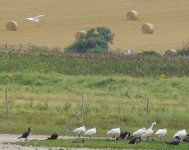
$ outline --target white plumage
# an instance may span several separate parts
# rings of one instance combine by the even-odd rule
[[[144,128],[140,129],[139,129],[133,133],[133,136],[140,138],[141,138],[141,136],[145,133],[146,129]]]
[[[38,23],[39,22],[39,18],[44,17],[44,15],[38,15],[38,16],[26,18],[27,20],[33,22],[34,23]]]
[[[149,127],[142,136],[145,137],[147,137],[147,141],[150,135],[151,136],[153,133],[153,127],[158,123],[154,122],[153,122],[151,126],[150,125],[150,129]]]
[[[165,136],[167,133],[167,129],[165,128],[164,129],[160,129],[154,134],[158,136],[159,136],[159,137],[161,141],[161,137]]]
[[[80,134],[85,132],[86,130],[85,126],[82,126],[73,130],[73,133],[77,133],[79,136],[80,139]]]
[[[186,138],[187,134],[185,129],[183,129],[179,131],[174,134],[173,138],[178,137],[181,139],[182,139]]]
[[[96,134],[96,128],[94,128],[96,127],[92,128],[86,131],[84,134],[85,135],[89,136],[90,139],[92,135]]]
[[[114,128],[108,131],[107,130],[107,135],[112,135],[113,138],[115,138],[115,135],[120,135],[120,128],[118,127],[119,128]]]

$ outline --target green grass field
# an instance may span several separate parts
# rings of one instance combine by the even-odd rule
[[[2,53],[1,58],[1,62],[0,85],[0,104],[2,121],[1,122],[3,130],[0,132],[13,132],[17,133],[24,129],[20,126],[26,127],[31,125],[35,127],[34,133],[49,133],[53,131],[52,126],[57,130],[64,134],[64,125],[74,128],[80,125],[85,124],[87,128],[95,126],[99,129],[99,136],[103,134],[106,129],[118,126],[124,130],[129,130],[133,131],[140,127],[148,127],[155,120],[158,124],[158,128],[168,128],[171,130],[176,130],[189,127],[187,123],[189,119],[187,115],[189,105],[188,100],[189,82],[187,77],[177,74],[178,77],[170,76],[158,73],[157,76],[151,75],[150,68],[154,65],[144,67],[147,76],[135,77],[120,73],[114,73],[121,68],[123,63],[131,63],[130,70],[134,74],[138,69],[139,64],[131,62],[134,60],[125,62],[112,59],[103,59],[89,56],[85,59],[68,57],[69,56],[62,57],[54,56],[54,54],[49,54],[46,56],[41,55],[37,56],[32,50],[29,56],[21,53]],[[9,110],[8,118],[5,114],[5,88],[8,92]],[[146,107],[147,97],[150,101],[149,112],[147,115],[147,105]],[[9,122],[15,122],[11,128],[8,126]],[[109,66],[108,71],[101,66]],[[141,68],[147,64],[140,64]],[[155,64],[157,70],[159,69]],[[44,125],[43,129],[40,128]],[[91,63],[93,65],[87,65]]]
[[[157,120],[158,124],[157,128],[165,127],[177,130],[183,128],[189,128],[187,123],[189,119],[187,115],[188,109],[188,82],[187,78],[156,79],[150,78],[135,78],[124,76],[95,76],[89,75],[85,76],[81,75],[73,76],[54,73],[45,74],[43,73],[34,73],[30,74],[26,73],[15,74],[15,81],[1,86],[0,90],[1,108],[1,115],[2,119],[1,124],[6,124],[11,120],[20,126],[23,124],[31,125],[36,124],[41,124],[45,126],[62,126],[67,125],[73,128],[85,123],[86,127],[96,126],[104,131],[111,127],[118,126],[126,130],[131,128],[132,126],[133,130],[143,126],[149,126],[153,120]],[[7,89],[9,102],[9,116],[5,117],[5,101],[4,92],[5,88]],[[148,96],[150,99],[149,115],[146,114],[146,100]],[[84,113],[82,118],[81,114],[81,106],[82,96],[83,97]],[[43,128],[44,133],[48,132],[48,128]],[[39,132],[36,125],[35,131]],[[70,117],[77,113],[76,117]]]
[[[135,144],[137,145],[129,144],[128,145],[128,141],[125,140],[113,142],[107,141],[104,139],[92,139],[90,140],[86,139],[84,143],[74,143],[71,141],[80,141],[82,140],[74,139],[68,140],[64,140],[60,139],[62,140],[53,140],[55,141],[46,140],[38,141],[36,140],[28,142],[19,142],[20,145],[29,146],[29,145],[38,146],[46,146],[50,147],[57,146],[55,147],[73,148],[77,147],[78,148],[86,147],[90,148],[94,148],[113,149],[145,149],[164,150],[187,150],[188,148],[188,143],[182,143],[179,145],[169,145],[162,141],[163,142],[142,142]]]

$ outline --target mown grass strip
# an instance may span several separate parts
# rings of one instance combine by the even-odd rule
[[[91,148],[102,148],[107,149],[105,148],[122,149],[144,149],[163,150],[187,150],[189,145],[187,144],[189,143],[182,143],[179,145],[174,146],[166,144],[165,142],[151,142],[153,141],[145,142],[141,142],[134,145],[130,144],[127,143],[129,142],[124,140],[122,141],[113,141],[115,142],[106,141],[106,139],[88,139],[83,143],[82,144],[81,139],[60,139],[56,140],[36,140],[24,142],[21,142],[15,143],[24,146],[30,146],[28,145],[36,146],[55,147],[75,148],[78,147],[82,148],[86,147]],[[75,142],[77,143],[73,143],[73,141]],[[78,140],[78,144],[77,142]]]

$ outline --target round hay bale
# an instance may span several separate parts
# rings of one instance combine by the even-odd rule
[[[76,40],[80,39],[81,36],[84,36],[88,33],[85,31],[80,31],[76,33],[75,38]]]
[[[128,12],[126,16],[127,20],[135,20],[133,21],[138,20],[138,12],[134,10],[132,10]]]
[[[6,26],[6,30],[9,31],[17,31],[18,29],[18,25],[16,21],[11,21],[7,23]]]
[[[168,56],[172,57],[170,56],[176,56],[177,52],[177,50],[173,49],[169,49],[165,51],[164,56],[170,57]]]
[[[154,25],[150,23],[146,23],[142,25],[142,32],[145,34],[152,34],[154,31]]]

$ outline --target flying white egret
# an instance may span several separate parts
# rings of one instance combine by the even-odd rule
[[[161,138],[167,134],[167,129],[165,127],[164,129],[160,129],[154,134],[157,135],[160,139],[161,141]]]
[[[82,126],[73,130],[73,133],[77,133],[79,136],[80,139],[80,134],[85,132],[86,130],[85,126]]]
[[[145,134],[146,129],[144,128],[140,128],[142,129],[139,129],[133,133],[133,136],[139,138],[141,141],[141,137],[144,133]]]
[[[108,131],[107,130],[107,135],[112,135],[112,138],[115,139],[115,135],[118,134],[116,135],[120,135],[120,128],[118,127],[119,128],[114,128]]]
[[[33,23],[38,23],[39,22],[39,18],[44,17],[44,15],[38,15],[38,16],[26,18],[27,20]]]
[[[96,128],[94,128],[96,127],[92,128],[86,131],[84,134],[85,135],[89,136],[90,139],[92,135],[96,134]]]
[[[174,134],[173,138],[178,137],[182,140],[185,138],[186,138],[187,134],[185,129],[183,129],[179,131]]]
[[[153,133],[153,127],[158,123],[154,122],[153,122],[151,126],[150,125],[150,129],[149,127],[142,136],[145,137],[147,137],[147,141],[150,135],[151,136]]]

